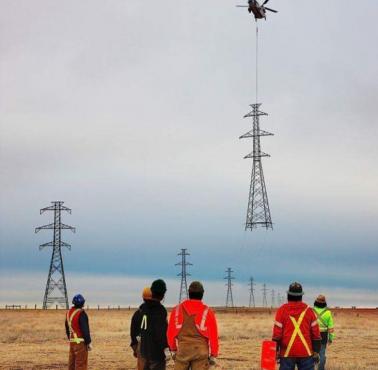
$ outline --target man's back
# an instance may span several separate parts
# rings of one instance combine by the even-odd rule
[[[164,306],[160,304],[160,301],[152,300],[143,304],[140,308],[141,345],[141,353],[144,358],[158,361],[165,360],[164,349],[168,347],[166,335],[167,327],[167,312]]]
[[[313,352],[312,344],[312,340],[316,339],[316,340],[320,339],[320,335],[316,317],[314,313],[310,307],[301,301],[294,301],[283,305],[279,308],[276,314],[276,319],[274,329],[273,338],[279,339],[280,349],[280,354],[285,357],[304,357],[311,356]]]

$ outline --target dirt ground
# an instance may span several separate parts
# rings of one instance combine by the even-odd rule
[[[63,369],[67,367],[68,347],[65,337],[64,324],[65,312],[60,310],[11,310],[0,310],[0,325],[1,340],[0,353],[0,369]],[[336,341],[328,348],[327,370],[378,370],[378,310],[338,310],[335,314]],[[274,311],[246,311],[240,310],[236,312],[217,312],[219,325],[221,350],[216,369],[221,370],[247,370],[259,369],[259,363],[261,340],[270,338]],[[135,362],[129,347],[129,324],[132,311],[124,310],[88,310],[94,348],[90,355],[89,368],[98,370],[135,369]],[[173,369],[172,363],[167,369]]]

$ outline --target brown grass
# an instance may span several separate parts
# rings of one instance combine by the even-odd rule
[[[2,309],[0,323],[1,342],[0,351],[0,369],[63,369],[67,367],[68,349],[64,329],[64,312],[52,310],[46,311],[37,310],[7,311]],[[336,340],[328,350],[328,370],[378,370],[378,310],[341,310],[336,312]],[[247,370],[259,369],[260,344],[262,340],[270,338],[274,312],[264,311],[217,312],[220,331],[221,352],[218,361],[217,370]],[[131,311],[105,310],[89,310],[89,315],[94,349],[90,354],[90,369],[103,370],[124,369],[135,370],[134,359],[129,348],[129,324],[131,315]],[[167,369],[173,368],[171,363]]]

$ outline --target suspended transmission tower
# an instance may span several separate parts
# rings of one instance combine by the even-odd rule
[[[175,264],[177,266],[181,266],[181,272],[176,276],[181,276],[180,290],[179,297],[179,302],[181,302],[185,299],[188,299],[188,297],[187,276],[190,276],[190,273],[187,272],[187,266],[192,266],[192,264],[186,261],[186,256],[190,255],[191,254],[187,253],[187,249],[181,249],[181,252],[177,254],[179,255],[177,256],[181,256],[181,261]]]
[[[262,164],[262,158],[271,156],[268,154],[263,152],[261,149],[260,137],[265,136],[271,136],[274,134],[260,129],[260,116],[267,116],[267,113],[263,112],[259,109],[262,103],[258,103],[258,28],[256,24],[256,103],[250,105],[252,110],[243,117],[246,118],[252,118],[252,129],[238,138],[253,138],[253,149],[251,153],[247,154],[244,158],[253,160],[249,194],[245,228],[245,230],[249,229],[252,230],[258,227],[263,227],[267,229],[273,229],[267,193]]]
[[[254,284],[254,280],[252,276],[250,279],[249,286],[250,290],[249,303],[249,307],[255,307],[255,303],[254,290],[255,292]]]
[[[263,307],[267,307],[268,306],[267,301],[267,290],[265,282],[263,285],[262,291],[263,297],[263,301],[262,303]]]
[[[232,285],[233,287],[232,281],[234,278],[232,275],[233,272],[231,268],[227,268],[226,273],[227,275],[223,278],[228,280],[227,281],[226,287],[227,285],[226,307],[232,307],[233,309],[234,305],[232,291]]]
[[[271,306],[272,308],[276,306],[275,294],[275,290],[273,288],[271,291]]]
[[[43,309],[47,309],[51,304],[55,303],[68,309],[68,301],[66,284],[63,264],[62,251],[61,252],[62,247],[66,247],[70,250],[71,246],[61,240],[61,231],[65,229],[75,232],[75,228],[71,226],[63,224],[61,221],[61,211],[68,211],[71,215],[71,209],[64,206],[62,201],[53,201],[51,206],[41,209],[40,214],[44,213],[46,211],[54,211],[54,222],[50,224],[35,228],[35,234],[41,230],[53,230],[53,241],[51,242],[45,243],[39,246],[40,250],[46,247],[53,247],[48,277],[43,302]]]

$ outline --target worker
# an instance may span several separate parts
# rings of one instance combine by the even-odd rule
[[[324,295],[319,295],[316,299],[314,303],[314,311],[317,317],[320,330],[321,338],[320,360],[318,370],[324,370],[326,361],[326,350],[327,344],[331,344],[334,339],[334,326],[333,317],[331,312],[327,306],[326,299]]]
[[[203,285],[197,281],[193,281],[189,287],[189,298],[174,308],[171,313],[167,333],[169,347],[173,354],[175,361],[175,370],[203,370],[208,369],[210,365],[215,365],[215,359],[218,355],[218,334],[216,317],[214,313],[209,307],[202,303],[204,292]]]
[[[144,302],[134,313],[131,320],[130,331],[131,342],[130,347],[132,348],[134,357],[137,358],[137,370],[144,370],[144,366],[145,362],[140,352],[140,340],[141,324],[142,318],[141,313],[143,306],[145,302],[152,299],[152,295],[150,287],[144,287],[142,294],[142,298]]]
[[[314,370],[315,364],[319,362],[319,354],[321,339],[318,322],[315,313],[309,306],[302,302],[302,298],[304,294],[301,284],[294,282],[289,287],[287,294],[288,303],[284,304],[277,310],[274,323],[272,340],[277,342],[277,346],[278,360],[280,364],[280,370],[294,370],[296,365],[299,370]]]
[[[164,298],[167,289],[164,281],[160,279],[153,281],[151,288],[152,299],[148,300],[142,305],[140,314],[141,318],[140,330],[141,336],[140,352],[145,361],[144,370],[166,370],[166,360],[170,356],[168,346],[166,333],[167,329],[167,312],[165,308],[161,303]]]
[[[92,350],[92,349],[88,317],[83,308],[85,301],[84,297],[80,294],[76,294],[73,298],[72,302],[73,306],[69,310],[66,315],[65,325],[67,337],[70,341],[69,360],[69,370],[88,370],[88,351]]]

